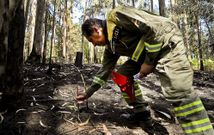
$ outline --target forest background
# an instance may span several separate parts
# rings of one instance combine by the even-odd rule
[[[214,0],[1,0],[0,3],[0,112],[4,112],[6,108],[16,108],[23,97],[24,89],[29,82],[26,81],[28,70],[25,69],[30,65],[36,65],[35,68],[39,65],[47,65],[48,71],[53,74],[54,65],[60,69],[60,65],[74,64],[78,67],[82,67],[84,65],[92,65],[101,64],[102,60],[102,56],[104,48],[100,47],[94,48],[92,44],[85,40],[81,33],[81,25],[86,18],[93,17],[104,19],[107,11],[120,5],[131,6],[139,9],[148,11],[158,15],[164,16],[169,18],[177,24],[183,35],[185,45],[188,50],[188,58],[190,61],[194,70],[201,72],[205,71],[209,73],[214,71]],[[117,64],[123,63],[126,58],[121,57]],[[210,82],[209,85],[214,86]]]

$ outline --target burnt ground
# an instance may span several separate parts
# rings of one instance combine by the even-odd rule
[[[99,69],[99,65],[88,66],[84,66],[79,72],[74,65],[55,65],[53,68],[53,72],[48,72],[48,65],[37,65],[39,66],[26,65],[24,68],[24,79],[25,97],[22,104],[18,106],[16,112],[1,112],[0,135],[112,135],[145,135],[149,134],[162,135],[181,135],[183,134],[172,112],[170,112],[171,106],[164,98],[161,92],[160,84],[156,76],[152,74],[142,80],[142,84],[143,96],[150,105],[152,116],[155,121],[154,127],[147,127],[145,124],[133,123],[120,117],[121,114],[131,112],[131,109],[125,103],[120,94],[118,87],[110,80],[109,80],[107,84],[98,91],[85,103],[78,105],[75,100],[75,94],[84,90],[84,84],[85,82],[87,88],[91,83],[93,77]],[[200,96],[204,104],[208,111],[212,124],[214,121],[214,73],[201,72],[197,71],[194,75],[194,86],[197,92]],[[84,78],[84,82],[80,73],[81,72]]]

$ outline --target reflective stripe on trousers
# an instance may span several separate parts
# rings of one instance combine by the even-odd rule
[[[175,115],[177,118],[180,124],[183,129],[185,134],[195,134],[208,135],[212,135],[213,133],[213,128],[207,114],[205,109],[199,97],[194,100],[186,102],[181,105],[174,108]]]
[[[93,82],[101,85],[102,87],[105,83],[105,81],[101,79],[100,78],[95,76],[93,80]]]
[[[195,92],[192,86],[193,80],[193,72],[189,62],[186,55],[185,54],[186,51],[183,42],[178,42],[180,43],[177,43],[176,47],[172,49],[158,61],[158,63],[156,67],[156,74],[158,74],[159,75],[163,93],[167,100],[171,102],[174,106],[174,110],[175,114],[185,134],[187,135],[191,134],[192,135],[214,135],[214,132],[206,111],[200,99]]]
[[[124,92],[121,91],[121,93],[123,97],[125,100],[129,105],[134,107],[133,111],[136,112],[141,112],[147,110],[147,108],[148,104],[146,103],[145,102],[142,97],[142,93],[138,83],[136,82],[134,82],[134,89],[135,97],[135,101],[132,101],[128,95]]]

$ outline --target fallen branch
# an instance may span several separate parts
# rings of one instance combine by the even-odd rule
[[[112,135],[110,131],[109,133],[109,131],[105,124],[103,124],[103,131],[105,134],[106,135]]]
[[[88,124],[91,116],[89,116],[89,118],[84,122],[79,124],[79,126],[83,126]]]
[[[4,118],[2,114],[0,112],[0,124],[3,122]]]
[[[65,101],[70,102],[74,100],[69,100],[55,99],[37,99],[36,102],[40,102],[53,101],[59,102],[60,101]],[[35,102],[35,100],[27,100],[27,102]]]
[[[68,120],[64,118],[63,118],[65,121],[73,125],[76,124],[70,120]]]
[[[17,113],[21,111],[25,111],[27,109],[22,108],[20,109],[19,109],[15,112]]]
[[[78,127],[76,127],[72,129],[61,133],[58,135],[63,135],[68,133],[71,132],[72,132],[78,129]]]
[[[76,96],[80,95],[79,94],[79,90],[77,85],[77,89]],[[78,101],[76,101],[78,111],[79,113],[79,105]]]
[[[51,127],[44,124],[43,123],[41,120],[39,122],[42,127],[46,128],[50,128]]]

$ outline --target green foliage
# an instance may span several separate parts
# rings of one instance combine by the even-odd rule
[[[206,71],[214,71],[214,60],[209,59],[205,59],[207,60],[204,60],[204,67]]]
[[[62,59],[70,63],[74,62],[76,54],[76,52],[80,51],[84,53],[84,61],[87,63],[93,63],[93,58],[95,57],[99,63],[101,62],[104,48],[102,47],[94,49],[89,44],[85,39],[83,44],[82,42],[81,27],[82,22],[85,17],[97,17],[103,20],[106,12],[112,8],[113,0],[67,0],[67,6],[66,5],[66,1],[62,0],[58,0],[56,4],[55,29],[55,34],[54,41],[53,52],[52,56],[58,60]],[[168,5],[166,10],[172,18],[178,25],[181,30],[184,37],[185,44],[189,50],[188,52],[189,58],[193,59],[191,63],[194,69],[200,69],[200,64],[198,61],[198,57],[201,56],[204,58],[204,66],[205,70],[214,70],[214,62],[213,64],[214,57],[213,53],[214,47],[213,45],[214,41],[213,35],[214,31],[214,6],[211,1],[187,1],[182,0],[180,1],[176,1],[172,6]],[[25,48],[24,53],[25,59],[29,55],[32,49],[33,40],[35,23],[35,18],[36,5],[32,4],[30,8],[29,8],[32,13],[28,15],[28,19],[26,27],[25,42]],[[51,40],[53,19],[53,9],[54,5],[53,0],[49,0],[48,3],[47,26],[47,43],[46,58],[49,58]],[[151,0],[138,0],[134,1],[128,0],[117,0],[115,4],[116,7],[120,5],[126,5],[131,6],[135,5],[135,8],[142,9],[150,11],[151,7]],[[66,57],[62,56],[62,46],[66,44]],[[155,12],[159,10],[154,6],[158,4],[154,1],[153,6],[153,11]],[[198,31],[199,31],[201,42],[199,46]],[[127,59],[120,59],[118,63],[122,63]],[[199,56],[199,48],[203,50]],[[66,27],[66,34],[63,32]],[[199,26],[196,25],[199,20]],[[68,10],[64,10],[66,6]]]
[[[214,71],[214,60],[210,59],[206,59],[202,62],[204,62],[204,67],[205,71]],[[199,70],[200,68],[200,64],[198,59],[193,59],[192,61],[191,59],[191,64],[194,70]]]
[[[190,62],[192,67],[194,70],[198,70],[199,68],[199,64],[198,59],[192,59]]]

